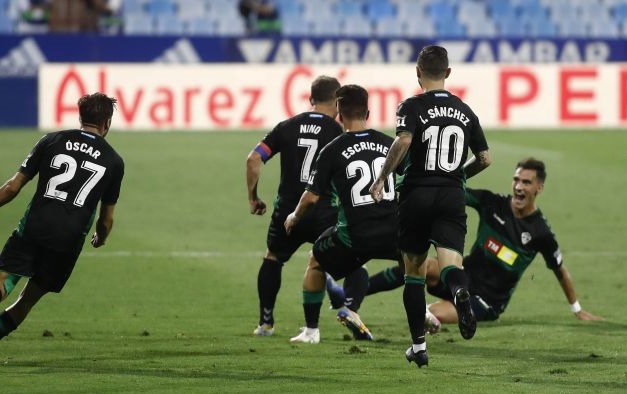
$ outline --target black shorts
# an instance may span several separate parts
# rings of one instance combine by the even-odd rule
[[[273,212],[267,235],[267,249],[274,254],[279,262],[287,262],[300,246],[306,243],[314,243],[321,233],[329,227],[335,225],[337,218],[337,209],[325,203],[318,203],[307,212],[294,227],[290,235],[286,235],[284,224],[288,215],[293,212],[295,205],[277,206]]]
[[[69,278],[82,249],[84,238],[77,243],[74,249],[63,251],[57,251],[24,238],[14,231],[7,241],[0,255],[0,270],[9,273],[31,278],[39,287],[50,292],[59,293],[62,289]]]
[[[330,227],[321,234],[314,244],[312,251],[314,256],[324,271],[337,280],[341,279],[358,268],[362,266],[372,259],[384,259],[400,261],[401,256],[395,241],[395,234],[390,235],[390,239],[381,240],[379,248],[372,248],[367,251],[358,251],[346,245],[340,240],[335,227]]]
[[[463,254],[465,237],[467,229],[466,224],[465,200],[464,189],[455,187],[415,187],[406,191],[402,191],[399,196],[399,219],[400,233],[399,246],[402,251],[414,254],[421,254],[429,250],[430,244],[440,247],[451,249]]]

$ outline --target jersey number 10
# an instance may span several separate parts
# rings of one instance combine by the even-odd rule
[[[458,125],[450,125],[446,126],[440,130],[440,127],[435,125],[427,128],[422,135],[422,142],[428,141],[427,154],[425,165],[425,171],[433,171],[437,168],[446,172],[454,171],[460,166],[463,154],[464,144],[464,132]],[[453,138],[453,143],[450,142]]]

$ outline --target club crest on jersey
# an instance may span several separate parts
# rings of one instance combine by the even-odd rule
[[[528,232],[525,232],[521,233],[521,241],[523,245],[524,245],[528,244],[531,240],[532,238],[530,233]]]
[[[406,127],[406,115],[404,116],[397,116],[396,119],[396,127]]]

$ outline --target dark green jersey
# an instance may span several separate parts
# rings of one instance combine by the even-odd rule
[[[304,190],[312,168],[322,148],[335,138],[343,133],[341,125],[334,119],[324,114],[316,112],[305,112],[277,124],[262,140],[255,149],[261,156],[264,163],[280,152],[281,176],[277,199],[290,207],[295,207],[299,200]]]
[[[319,195],[331,187],[334,203],[339,207],[337,229],[341,240],[347,245],[358,251],[363,251],[377,248],[376,241],[383,238],[383,234],[397,234],[397,203],[395,197],[393,174],[390,175],[385,185],[383,200],[379,203],[375,203],[368,190],[381,170],[393,138],[376,130],[364,130],[366,131],[345,133],[334,140],[322,150],[306,189]]]
[[[467,104],[456,96],[444,90],[434,90],[407,99],[401,102],[397,110],[396,133],[409,132],[413,135],[407,156],[406,168],[402,186],[453,186],[462,187],[465,177],[463,170],[463,165],[466,161],[469,149],[475,153],[489,149],[482,129],[477,117]]]
[[[499,314],[504,310],[519,280],[538,252],[542,254],[548,268],[557,269],[562,263],[562,257],[557,241],[546,220],[539,209],[529,216],[520,219],[515,217],[511,208],[511,196],[499,195],[486,190],[466,189],[466,204],[476,209],[479,215],[479,222],[476,240],[469,255],[464,260],[464,269],[471,281],[471,292],[480,296],[489,304],[498,309]]]
[[[30,179],[38,175],[37,188],[27,211],[18,228],[20,234],[56,250],[66,250],[73,247],[84,238],[92,223],[98,203],[113,205],[117,203],[124,171],[124,162],[112,147],[99,135],[79,130],[65,130],[45,135],[35,146],[20,167],[20,171]]]

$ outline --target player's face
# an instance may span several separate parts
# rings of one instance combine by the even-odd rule
[[[536,171],[522,168],[517,168],[513,177],[512,184],[512,203],[514,207],[519,210],[531,209],[534,205],[536,196],[543,190],[543,183],[539,181],[536,175]]]

